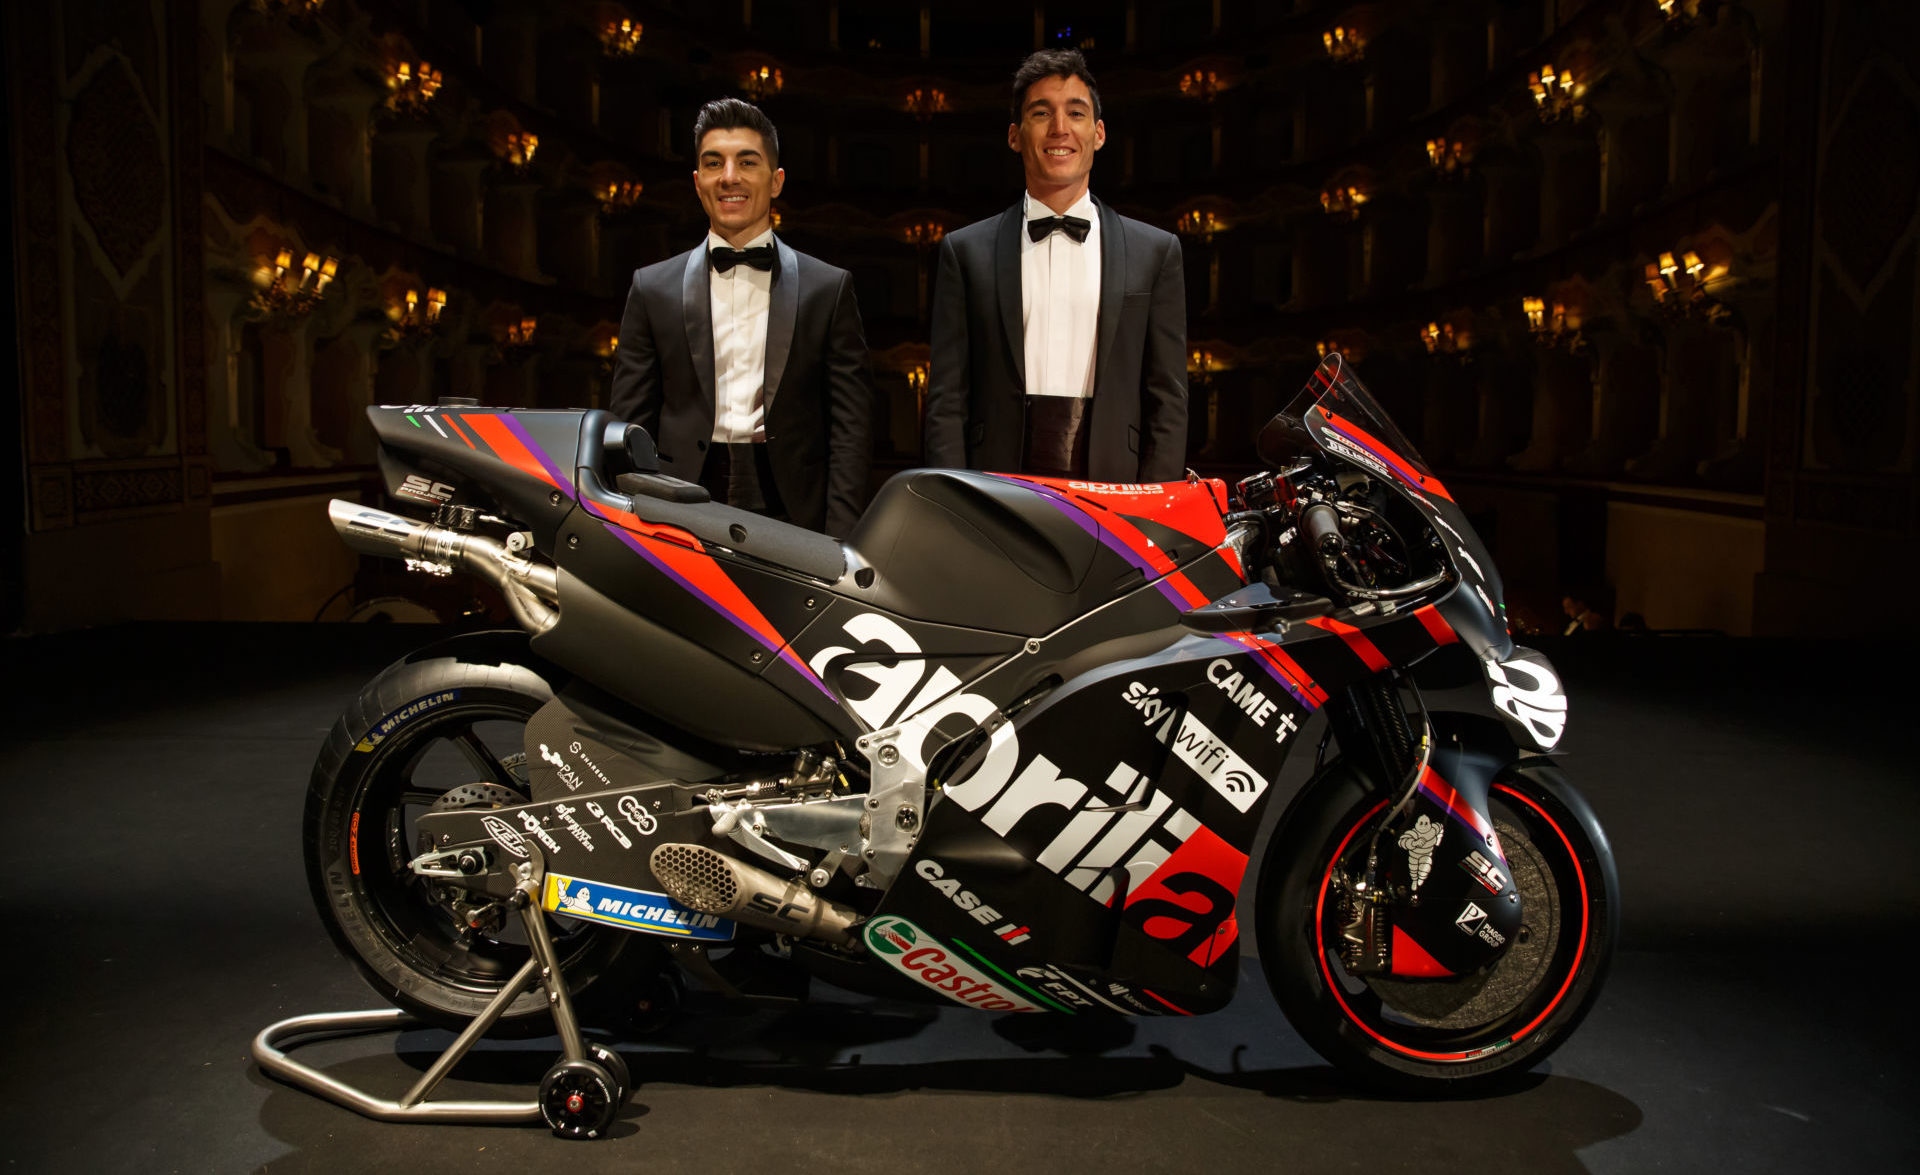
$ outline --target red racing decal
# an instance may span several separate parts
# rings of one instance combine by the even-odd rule
[[[1307,620],[1308,624],[1340,636],[1350,649],[1375,673],[1388,669],[1391,663],[1362,632],[1359,628],[1327,617],[1318,617]]]
[[[1398,976],[1425,978],[1449,978],[1455,974],[1435,959],[1400,927],[1396,925],[1392,927],[1391,950],[1391,974]]]
[[[1353,422],[1334,414],[1322,405],[1316,408],[1331,430],[1385,464],[1399,478],[1418,490],[1452,502],[1451,496],[1437,479],[1421,474],[1389,447]]]
[[[1237,924],[1233,911],[1248,857],[1207,828],[1201,825],[1149,878],[1128,895],[1125,907],[1148,936],[1161,940],[1203,967],[1218,959],[1237,940]]]
[[[570,481],[557,478],[549,469],[547,462],[539,455],[498,415],[461,414],[459,419],[492,448],[502,460],[529,475],[550,485],[571,497],[575,494]]]
[[[1495,831],[1483,816],[1469,805],[1458,792],[1429,766],[1425,770],[1420,781],[1419,788],[1456,818],[1474,830],[1482,840],[1499,851]]]
[[[1438,646],[1459,642],[1460,637],[1440,614],[1435,606],[1429,604],[1417,609],[1414,614]]]
[[[1326,691],[1317,685],[1310,674],[1276,644],[1249,632],[1228,632],[1220,636],[1252,651],[1258,664],[1306,709],[1312,711],[1324,705],[1328,698]]]

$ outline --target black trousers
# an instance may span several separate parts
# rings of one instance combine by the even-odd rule
[[[714,501],[767,516],[780,521],[791,521],[781,501],[765,443],[710,443],[699,482],[710,492]]]

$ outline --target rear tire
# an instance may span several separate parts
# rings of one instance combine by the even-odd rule
[[[1347,975],[1336,950],[1338,917],[1328,881],[1337,862],[1365,852],[1366,836],[1391,802],[1351,767],[1337,762],[1312,781],[1287,814],[1263,865],[1258,912],[1259,949],[1269,983],[1286,1017],[1316,1051],[1337,1067],[1374,1087],[1401,1094],[1458,1096],[1478,1093],[1518,1077],[1556,1049],[1582,1021],[1599,991],[1617,935],[1618,883],[1609,845],[1591,809],[1550,761],[1536,758],[1508,766],[1494,779],[1490,795],[1496,827],[1525,902],[1531,950],[1516,941],[1483,976],[1454,981],[1362,979]]]
[[[553,696],[553,671],[531,657],[522,634],[489,633],[460,637],[397,662],[371,681],[333,727],[313,771],[304,817],[305,853],[311,892],[334,943],[384,999],[428,1022],[456,1029],[479,1013],[530,956],[519,915],[509,915],[488,931],[466,931],[451,902],[462,892],[439,888],[405,868],[420,849],[414,821],[433,804],[515,804],[527,797],[523,742],[525,720]],[[573,1000],[584,1021],[615,1024],[624,1020],[623,998],[666,959],[658,944],[633,933],[548,916],[548,928]],[[550,1028],[547,996],[538,985],[513,1000],[497,1029],[508,1034],[539,1034]]]

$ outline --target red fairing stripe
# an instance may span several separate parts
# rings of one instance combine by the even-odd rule
[[[520,470],[573,496],[572,485],[561,485],[547,470],[542,462],[497,418],[489,415],[463,415],[458,418],[493,449],[502,460]]]
[[[1458,642],[1460,638],[1457,633],[1440,614],[1435,606],[1430,604],[1417,609],[1414,614],[1437,645],[1445,645]]]
[[[1357,627],[1329,618],[1322,617],[1308,620],[1309,624],[1340,636],[1350,649],[1374,672],[1382,672],[1390,666],[1390,662]]]
[[[1488,822],[1460,796],[1458,792],[1428,765],[1420,779],[1420,789],[1427,792],[1432,798],[1456,817],[1475,830],[1481,838],[1499,852],[1494,830]]]
[[[617,524],[624,529],[650,538],[671,542],[698,552],[704,552],[704,545],[692,533],[670,526],[650,523],[629,512],[605,506],[583,497],[580,504],[589,515]]]
[[[1021,475],[1000,475],[1009,479],[1029,484],[1067,511],[1078,510],[1085,518],[1084,526],[1094,527],[1101,541],[1112,540],[1107,546],[1120,548],[1138,564],[1144,564],[1143,571],[1176,605],[1191,609],[1201,607],[1211,602],[1177,567],[1160,546],[1149,539],[1123,515],[1110,508],[1100,500],[1066,488],[1072,482]],[[1208,546],[1224,539],[1224,526],[1216,526],[1220,533]],[[1095,508],[1101,512],[1097,518],[1093,512]]]
[[[1316,709],[1325,704],[1329,696],[1300,665],[1277,645],[1249,632],[1229,632],[1220,635],[1253,651],[1263,667],[1286,687],[1309,709]]]
[[[471,449],[479,451],[474,442],[467,434],[467,429],[463,429],[458,422],[457,417],[452,414],[447,414],[443,418],[455,434]]]
[[[1437,479],[1420,474],[1391,448],[1354,423],[1329,411],[1323,406],[1316,407],[1331,428],[1362,447],[1387,464],[1404,480],[1421,490],[1452,502],[1451,496]]]
[[[1391,950],[1391,973],[1397,976],[1428,978],[1439,978],[1450,977],[1455,974],[1432,956],[1398,925],[1392,927]]]

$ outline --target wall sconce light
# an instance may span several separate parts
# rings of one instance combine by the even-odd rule
[[[387,311],[391,323],[389,334],[394,341],[421,338],[437,333],[447,298],[445,291],[437,288],[429,288],[423,297],[421,291],[411,288],[405,291],[403,298],[390,304]]]
[[[756,102],[762,101],[768,96],[779,93],[783,89],[784,81],[781,69],[768,66],[763,66],[757,69],[749,70],[742,78],[742,89]]]
[[[1699,19],[1700,0],[1656,0],[1664,17],[1670,22],[1678,24],[1692,24]]]
[[[775,207],[770,210],[770,215],[771,227],[777,232],[782,228],[784,220],[784,216],[782,212],[779,208]]]
[[[1566,118],[1576,122],[1585,116],[1583,99],[1585,86],[1577,86],[1570,70],[1557,71],[1550,62],[1537,73],[1530,73],[1528,87],[1536,105],[1536,110],[1543,122],[1550,123]]]
[[[1431,322],[1420,331],[1420,337],[1428,355],[1441,355],[1465,358],[1470,353],[1472,341],[1470,332],[1463,330],[1457,331],[1452,323],[1442,324]]]
[[[1176,222],[1176,229],[1179,234],[1209,244],[1216,234],[1228,227],[1213,212],[1194,209],[1181,215]]]
[[[937,89],[915,89],[906,96],[904,105],[906,109],[922,122],[929,122],[935,114],[947,112],[950,108],[948,98],[945,92]]]
[[[931,247],[943,239],[945,232],[944,226],[937,222],[928,221],[909,225],[901,231],[903,241],[923,250]]]
[[[1192,378],[1191,382],[1203,388],[1210,383],[1214,373],[1222,370],[1224,366],[1214,353],[1204,348],[1190,350],[1187,361],[1187,371]]]
[[[1195,70],[1182,75],[1178,84],[1179,92],[1184,96],[1210,102],[1224,88],[1217,72],[1209,70],[1205,71]]]
[[[296,271],[290,250],[281,249],[271,265],[256,270],[256,284],[260,287],[250,302],[256,318],[294,318],[307,315],[317,307],[337,272],[339,261],[333,257],[310,253],[305,255]]]
[[[639,51],[643,34],[643,24],[628,18],[616,21],[609,19],[601,27],[599,37],[604,53],[608,56],[617,58],[634,56]]]
[[[514,321],[495,324],[489,329],[495,343],[488,360],[496,363],[522,360],[532,349],[538,325],[536,317],[526,316]]]
[[[1577,354],[1585,351],[1586,341],[1581,331],[1582,320],[1578,310],[1569,311],[1563,303],[1555,302],[1550,305],[1542,298],[1528,297],[1523,299],[1523,310],[1526,316],[1530,334],[1540,344]]]
[[[1684,249],[1677,260],[1673,252],[1662,252],[1657,262],[1648,263],[1645,269],[1645,279],[1660,310],[1683,317],[1699,314],[1716,323],[1731,313],[1730,308],[1712,294],[1710,287],[1729,275],[1729,266],[1723,263],[1709,264],[1694,251]]]
[[[1320,194],[1320,201],[1324,212],[1333,217],[1351,221],[1357,219],[1362,206],[1369,202],[1370,196],[1358,186],[1348,185],[1324,189]]]
[[[604,184],[595,193],[601,204],[603,212],[610,216],[632,211],[645,186],[639,181],[618,181]]]
[[[424,111],[443,84],[443,74],[423,60],[417,63],[401,62],[390,68],[387,80],[390,93],[386,103],[389,109],[401,113],[418,114]]]
[[[1336,62],[1345,63],[1359,61],[1364,57],[1364,40],[1357,29],[1344,27],[1336,27],[1323,34],[1323,45],[1329,57]]]
[[[916,365],[904,373],[908,387],[915,397],[916,403],[923,408],[925,395],[930,375],[929,366],[923,363]]]
[[[1464,144],[1441,137],[1426,141],[1426,150],[1430,164],[1437,174],[1444,178],[1459,178],[1468,173],[1472,155]]]
[[[516,172],[524,172],[530,167],[539,143],[539,136],[530,132],[517,131],[506,134],[496,151],[500,159]]]

